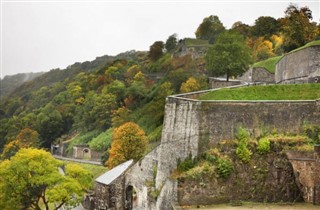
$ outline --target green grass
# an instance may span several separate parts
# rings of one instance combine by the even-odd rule
[[[260,86],[256,86],[244,87],[232,89],[221,89],[216,91],[212,91],[200,97],[200,100],[314,100],[320,98],[320,84],[297,84],[293,85],[280,85]]]
[[[293,50],[288,53],[292,53],[303,49],[313,46],[317,46],[320,45],[320,40],[318,40],[310,42],[303,46],[299,48]]]
[[[185,40],[185,45],[188,46],[209,46],[208,40],[197,39],[187,38]]]
[[[92,172],[94,178],[93,181],[99,176],[106,172],[107,170],[108,172],[108,168],[105,167],[101,165],[96,165],[83,163],[68,161],[62,161],[67,164],[70,163],[79,165],[85,169]]]
[[[256,63],[252,65],[254,66],[252,67],[262,67],[266,69],[271,73],[275,73],[275,69],[276,63],[284,56],[276,56],[278,57],[273,57]]]

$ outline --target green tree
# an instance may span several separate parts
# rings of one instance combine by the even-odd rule
[[[206,59],[207,67],[212,76],[221,76],[226,75],[227,81],[229,81],[229,76],[236,76],[240,75],[245,72],[248,68],[251,61],[250,49],[247,46],[242,36],[236,32],[230,31],[226,31],[220,35],[217,39],[216,43],[210,47],[206,55]]]
[[[155,42],[150,46],[149,53],[148,55],[151,60],[154,61],[158,60],[163,54],[164,47],[164,43],[161,41],[157,41]]]
[[[177,34],[172,34],[174,35],[169,36],[167,40],[166,39],[165,48],[167,51],[167,52],[171,52],[176,48],[177,44]]]
[[[252,35],[258,37],[264,37],[268,39],[269,38],[274,34],[276,34],[278,33],[280,28],[279,25],[278,21],[274,18],[269,16],[262,16],[255,20],[255,24],[252,28]]]
[[[214,43],[217,36],[225,30],[225,28],[222,23],[219,19],[218,16],[215,16],[211,15],[211,16],[204,18],[203,21],[198,27],[195,33],[196,37],[197,38],[207,40],[209,40],[209,43]]]
[[[114,130],[113,135],[113,140],[109,154],[109,158],[107,164],[111,169],[119,164],[131,159],[137,160],[141,158],[144,154],[146,150],[147,146],[147,140],[144,131],[136,124],[132,122],[128,122],[120,126]]]
[[[14,156],[10,160],[6,160],[0,163],[0,208],[3,209],[17,210],[22,209],[31,209],[40,210],[43,204],[46,210],[53,209],[59,209],[62,205],[71,206],[80,203],[86,190],[90,188],[92,177],[91,173],[83,169],[77,165],[67,165],[65,168],[65,175],[58,171],[58,167],[62,167],[63,163],[53,158],[51,154],[43,150],[34,149],[28,148],[30,149],[22,149]]]
[[[236,31],[241,34],[245,37],[247,37],[251,36],[251,32],[252,28],[248,25],[241,22],[242,21],[239,21],[235,22],[232,26],[232,30]]]
[[[311,41],[318,35],[316,22],[311,22],[312,18],[312,11],[308,7],[304,7],[300,8],[296,5],[290,4],[285,12],[285,17],[281,21],[282,26],[281,30],[285,36],[284,43],[284,49],[286,53],[294,49],[302,46]]]

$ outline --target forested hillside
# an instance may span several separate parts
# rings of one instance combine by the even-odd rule
[[[312,21],[312,13],[307,7],[299,8],[294,5],[289,5],[283,18],[276,19],[272,17],[259,17],[252,27],[239,21],[234,23],[231,29],[226,29],[218,17],[213,15],[205,18],[195,31],[196,39],[184,39],[179,40],[177,34],[170,35],[166,41],[155,41],[146,52],[129,51],[115,56],[107,56],[98,57],[93,61],[73,64],[62,70],[55,69],[21,85],[1,101],[0,116],[0,150],[2,160],[8,158],[15,154],[20,148],[31,146],[49,148],[52,143],[68,142],[70,154],[74,144],[88,144],[92,149],[105,152],[104,162],[108,157],[108,152],[112,142],[113,130],[127,122],[135,122],[144,132],[150,145],[159,141],[161,136],[165,97],[172,94],[207,89],[207,76],[236,76],[241,75],[249,64],[283,54],[319,38],[320,26]],[[220,55],[226,55],[217,50],[230,48],[232,54],[234,45],[241,45],[240,50],[245,51],[248,56],[244,64],[237,67],[236,59],[229,60],[226,68],[234,67],[236,71],[221,71],[223,62],[217,62],[219,59],[226,60]],[[192,50],[184,54],[183,49],[188,47],[196,50],[197,45],[209,49],[204,56],[193,56]],[[212,56],[217,56],[216,62],[208,62],[212,60]],[[214,63],[220,63],[218,72]],[[226,46],[226,41],[231,40],[231,45]]]

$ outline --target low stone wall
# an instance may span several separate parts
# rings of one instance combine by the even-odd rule
[[[209,87],[212,89],[227,87],[239,85],[241,84],[241,81],[239,80],[232,80],[226,81],[226,79],[224,78],[217,78],[209,77]]]
[[[266,70],[265,68],[261,67],[253,67],[255,68],[251,68],[240,77],[238,79],[245,82],[252,83],[260,82],[265,83],[275,83],[275,75]]]
[[[290,53],[286,55],[276,64],[275,79],[275,83],[309,83],[320,82],[319,77],[320,79],[320,46],[313,46],[294,52]]]

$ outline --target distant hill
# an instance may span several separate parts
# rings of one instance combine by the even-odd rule
[[[8,75],[4,77],[4,78],[0,80],[0,99],[8,95],[18,87],[24,83],[30,81],[39,76],[43,74],[44,74],[44,72],[41,72],[37,73],[21,73],[14,75]]]

